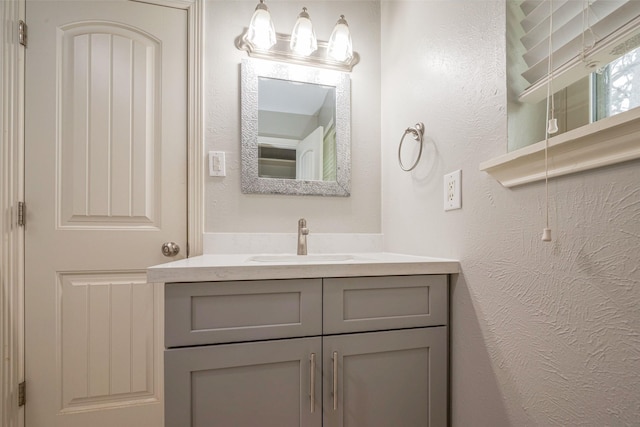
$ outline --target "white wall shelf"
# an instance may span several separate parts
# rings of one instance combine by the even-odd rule
[[[567,132],[549,139],[548,154],[548,177],[552,178],[597,168],[640,158],[640,108],[631,110]],[[513,187],[545,179],[545,142],[542,141],[481,163],[480,170],[487,172],[505,187]]]

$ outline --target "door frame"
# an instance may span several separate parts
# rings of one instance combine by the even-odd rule
[[[204,40],[205,0],[129,0],[137,2],[152,4],[186,10],[188,23],[188,66],[187,75],[188,79],[187,122],[187,143],[188,147],[187,164],[187,233],[187,257],[201,255],[203,251],[204,211],[204,164],[203,109],[204,105],[203,100],[204,88],[203,84],[204,68]]]
[[[24,187],[23,183],[24,169],[24,122],[23,113],[24,91],[24,49],[17,41],[18,22],[25,19],[25,0],[8,0],[0,4],[0,21],[11,23],[15,31],[4,31],[0,34],[1,52],[0,65],[0,160],[0,266],[0,343],[1,347],[0,382],[0,424],[4,427],[20,427],[24,425],[24,407],[18,407],[18,386],[24,379],[24,236],[23,229],[18,227],[17,214],[18,202],[24,199]]]
[[[4,31],[0,35],[0,100],[0,222],[0,314],[0,408],[0,426],[5,427],[25,427],[24,406],[18,407],[18,384],[24,380],[24,340],[25,336],[24,323],[24,228],[17,225],[17,204],[24,199],[24,174],[26,167],[24,160],[24,48],[17,42],[17,25],[20,20],[25,20],[26,0],[6,0],[0,3],[0,21],[14,23],[15,29],[13,38]],[[204,6],[205,0],[130,0],[180,9],[187,11],[188,28],[187,149],[187,239],[188,243],[187,256],[202,255],[203,247],[204,215],[204,163],[203,124]]]

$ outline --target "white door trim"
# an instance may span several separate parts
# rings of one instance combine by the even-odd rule
[[[204,25],[205,13],[204,8],[205,0],[194,0],[188,8],[189,32],[189,63],[188,76],[189,80],[188,97],[188,127],[189,131],[188,140],[189,149],[188,158],[188,256],[194,256],[203,254],[204,214],[204,163],[203,104],[204,84],[203,80],[204,72]]]
[[[204,160],[203,127],[203,96],[204,90],[203,83],[204,23],[205,15],[204,8],[205,0],[131,0],[139,2],[160,5],[186,10],[188,15],[188,80],[188,148],[188,246],[187,253],[189,257],[203,254],[204,213]]]
[[[0,426],[5,427],[24,427],[24,408],[17,405],[17,386],[24,378],[24,229],[17,227],[16,208],[18,202],[24,199],[24,107],[24,48],[17,43],[17,21],[25,19],[25,0],[6,0],[0,3],[0,21],[16,23],[15,39],[6,40],[8,33],[3,31],[0,35],[1,50],[0,91],[0,130],[0,184],[0,260],[2,267],[0,271],[0,361]],[[203,137],[203,78],[204,0],[133,0],[187,10],[188,17],[188,80],[188,215],[188,256],[202,255],[204,223],[204,168]]]
[[[24,425],[24,407],[19,407],[17,399],[18,384],[24,380],[24,235],[23,228],[18,226],[16,213],[18,202],[23,200],[24,144],[23,106],[24,98],[24,49],[17,41],[18,20],[24,20],[25,12],[25,0],[9,0],[0,3],[0,22],[9,23],[15,28],[11,32],[3,31],[0,35],[1,52],[0,91],[0,171],[0,260],[2,267],[0,271],[0,334],[1,355],[0,374],[0,424],[4,427],[20,427]]]

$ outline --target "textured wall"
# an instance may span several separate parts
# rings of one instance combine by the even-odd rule
[[[247,54],[234,48],[234,40],[248,24],[258,0],[237,1],[207,0],[206,4],[205,79],[205,151],[218,150],[226,152],[227,177],[221,178],[206,178],[205,191],[205,232],[295,232],[299,217],[306,217],[313,233],[379,233],[381,228],[380,137],[380,4],[376,1],[268,1],[277,32],[290,34],[298,14],[304,5],[308,8],[318,39],[327,41],[340,13],[345,15],[352,29],[354,46],[361,56],[361,61],[351,74],[352,94],[352,197],[287,196],[254,194],[240,194],[240,128],[239,63]]]
[[[382,3],[382,107],[383,231],[387,250],[461,259],[463,273],[454,281],[452,289],[452,370],[453,422],[454,426],[605,426],[640,425],[640,164],[632,162],[553,180],[550,185],[553,243],[542,243],[544,187],[538,183],[509,191],[477,168],[480,162],[506,153],[506,118],[504,1],[386,1]],[[397,143],[405,128],[423,120],[429,140],[424,159],[413,173],[401,172],[396,159]],[[443,212],[442,174],[463,169],[463,210]]]

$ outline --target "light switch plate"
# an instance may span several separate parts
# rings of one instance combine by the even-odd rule
[[[207,154],[209,154],[209,176],[215,177],[226,176],[225,157],[225,152],[219,151],[211,151]]]
[[[444,176],[444,210],[447,211],[461,208],[461,170],[457,170]]]

